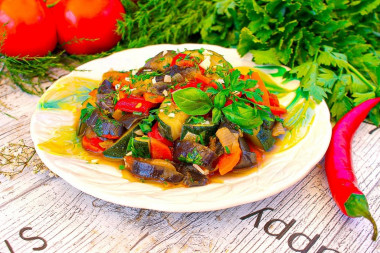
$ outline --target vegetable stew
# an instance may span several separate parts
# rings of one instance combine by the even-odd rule
[[[78,134],[82,139],[82,145],[87,151],[101,155],[107,158],[123,160],[125,164],[122,168],[129,171],[138,178],[145,180],[152,180],[168,184],[181,184],[188,187],[201,186],[209,183],[212,175],[221,175],[258,166],[262,159],[263,153],[272,149],[277,138],[286,132],[281,117],[288,112],[280,106],[278,98],[267,90],[258,73],[251,71],[245,74],[234,68],[219,54],[210,50],[200,49],[180,52],[169,50],[161,52],[147,61],[140,69],[123,72],[113,71],[106,72],[99,87],[89,93],[90,98],[84,102],[81,112]]]

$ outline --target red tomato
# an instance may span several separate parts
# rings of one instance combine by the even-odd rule
[[[0,53],[10,56],[18,56],[22,57],[27,56],[43,56],[47,54],[55,48],[57,41],[56,28],[52,17],[42,0],[0,0],[0,46],[1,44]]]
[[[122,19],[122,15],[125,11],[123,6],[119,0],[63,0],[51,8],[56,20],[59,44],[60,42],[66,51],[71,54],[93,54],[108,50],[115,46],[121,38],[115,31],[117,27],[117,20]]]

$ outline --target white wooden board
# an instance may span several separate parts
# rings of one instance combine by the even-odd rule
[[[303,252],[324,253],[339,252],[343,253],[372,252],[380,252],[379,241],[371,242],[372,228],[369,222],[362,218],[354,219],[348,218],[341,213],[331,198],[322,162],[319,163],[307,177],[292,187],[276,195],[260,201],[232,208],[212,212],[196,213],[170,213],[125,207],[109,203],[85,194],[74,188],[60,178],[49,177],[48,173],[34,175],[30,166],[11,180],[0,175],[0,252],[165,252]],[[360,187],[367,196],[374,219],[380,222],[380,129],[369,134],[375,127],[364,122],[353,139],[353,162]],[[9,142],[16,142],[22,138],[30,145],[29,127],[30,119],[39,97],[28,95],[6,84],[0,85],[0,101],[9,108],[0,105],[0,110],[14,116],[17,120],[0,113],[0,147]],[[240,218],[256,212],[257,214],[243,220]],[[285,231],[282,237],[277,236],[281,231]],[[262,213],[261,220],[257,218]]]

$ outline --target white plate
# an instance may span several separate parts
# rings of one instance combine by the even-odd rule
[[[75,94],[64,99],[69,106],[56,109],[50,104],[48,109],[37,108],[32,118],[31,125],[31,134],[38,154],[47,167],[76,188],[95,197],[118,204],[133,207],[175,212],[196,212],[222,209],[260,200],[276,194],[293,185],[306,176],[318,161],[323,157],[330,141],[331,133],[329,110],[324,102],[316,106],[313,111],[315,117],[308,126],[308,134],[289,149],[273,154],[256,172],[240,177],[232,177],[226,176],[223,183],[212,183],[203,187],[163,189],[159,187],[139,182],[131,182],[123,178],[121,172],[117,168],[104,164],[92,164],[85,160],[72,156],[60,156],[48,152],[39,145],[55,136],[54,131],[61,126],[73,126],[77,116],[75,106],[81,104]],[[145,60],[164,50],[173,49],[197,49],[202,47],[220,53],[234,66],[255,66],[250,55],[241,58],[235,49],[228,49],[211,45],[184,44],[182,45],[157,45],[136,49],[131,49],[116,53],[107,57],[89,62],[81,66],[75,71],[63,78],[83,77],[100,80],[103,73],[112,68],[116,70],[126,70],[139,68],[144,65]],[[63,90],[72,90],[78,87],[62,87],[62,81],[58,80],[45,94],[41,99],[40,104],[58,98]],[[279,77],[273,79],[278,81]]]

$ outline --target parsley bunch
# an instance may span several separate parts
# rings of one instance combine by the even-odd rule
[[[235,37],[232,41],[238,39],[237,48],[241,55],[251,52],[256,63],[262,64],[286,65],[292,68],[291,72],[286,74],[295,76],[301,80],[301,85],[306,97],[311,96],[317,101],[326,100],[330,109],[333,119],[338,120],[355,105],[371,98],[380,96],[379,79],[380,79],[379,68],[380,61],[378,53],[379,47],[379,17],[380,1],[366,0],[361,1],[305,0],[296,1],[292,0],[243,0],[237,1],[227,0],[222,2],[226,14],[223,18],[228,18]],[[201,33],[203,41],[225,45],[223,41],[215,40],[218,24],[211,25],[205,33]],[[380,125],[380,105],[370,113],[370,118],[375,124]]]

